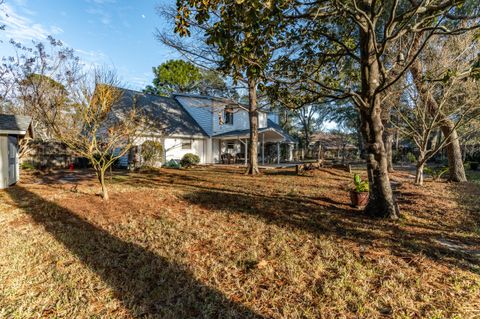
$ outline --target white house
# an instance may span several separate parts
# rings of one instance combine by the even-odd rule
[[[115,107],[120,109],[132,107],[134,100],[137,108],[142,110],[149,122],[149,130],[145,133],[138,146],[139,149],[144,141],[153,139],[161,141],[165,152],[164,156],[166,161],[181,159],[185,153],[193,153],[199,156],[202,163],[219,163],[228,159],[234,162],[246,163],[248,156],[249,122],[248,109],[244,106],[231,100],[215,97],[186,94],[175,94],[171,97],[163,97],[130,90],[123,89],[122,102]],[[259,111],[259,163],[291,161],[295,140],[284,131],[278,124],[278,114]],[[127,162],[127,156],[122,160]]]
[[[26,116],[8,115],[0,114],[0,189],[4,189],[11,185],[15,184],[19,179],[20,175],[19,164],[19,156],[18,152],[19,148],[19,141],[27,136],[33,137],[33,134],[30,117]]]

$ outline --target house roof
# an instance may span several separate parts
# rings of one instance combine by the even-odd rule
[[[14,115],[0,114],[0,133],[2,132],[12,134],[16,134],[25,135],[29,129],[31,122],[31,118],[28,116]]]
[[[173,98],[154,95],[144,93],[127,89],[119,88],[123,93],[120,102],[113,108],[119,110],[126,110],[132,108],[135,97],[137,109],[143,113],[147,120],[151,129],[167,136],[175,135],[196,136],[208,136],[206,133],[183,107]]]
[[[179,97],[185,97],[199,99],[205,99],[219,102],[224,103],[228,105],[234,105],[238,107],[242,108],[248,111],[248,106],[230,99],[222,97],[209,96],[192,94],[184,93],[173,93],[172,96],[176,98]]]
[[[290,143],[294,143],[297,141],[281,128],[282,127],[271,120],[269,118],[267,121],[267,127],[258,129],[258,132],[261,133],[269,131],[274,131],[281,135],[285,140],[286,141]],[[250,134],[250,129],[245,129],[247,130],[236,130],[214,135],[214,137],[223,137],[244,136]]]

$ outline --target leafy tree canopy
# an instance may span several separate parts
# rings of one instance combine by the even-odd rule
[[[146,93],[156,94],[160,95],[167,96],[174,92],[184,93],[190,91],[201,77],[200,70],[194,65],[188,62],[181,60],[170,60],[156,67],[153,67],[153,72],[155,76],[153,80],[153,85],[148,85],[145,90]]]
[[[230,92],[223,78],[216,72],[210,70],[202,69],[189,62],[182,60],[170,60],[152,69],[155,75],[153,85],[149,85],[145,88],[144,92],[157,95],[168,96],[173,93],[192,93],[204,95],[224,96],[229,94]]]

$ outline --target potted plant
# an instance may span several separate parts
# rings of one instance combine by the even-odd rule
[[[350,191],[350,195],[352,204],[352,206],[359,208],[366,206],[368,202],[369,196],[369,184],[367,180],[362,180],[359,174],[354,174],[354,182],[355,188]]]

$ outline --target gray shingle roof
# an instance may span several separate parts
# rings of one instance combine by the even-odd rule
[[[158,96],[121,88],[119,88],[123,93],[120,101],[113,110],[130,109],[133,105],[134,98],[136,98],[136,103],[137,109],[143,113],[153,131],[161,132],[166,135],[208,136],[204,131],[184,108],[173,98]]]
[[[182,93],[173,93],[172,96],[176,98],[177,97],[185,97],[197,99],[204,99],[221,102],[221,103],[225,103],[225,105],[233,105],[244,109],[248,111],[248,105],[242,104],[244,103],[237,102],[231,99],[222,97],[210,96],[200,95],[196,94]]]
[[[13,115],[0,114],[0,131],[6,131],[25,132],[28,130],[31,122],[31,118],[29,116]]]
[[[293,137],[291,137],[288,133],[284,131],[282,127],[271,120],[269,118],[267,121],[267,127],[259,129],[258,132],[261,133],[269,130],[273,130],[282,135],[286,142],[293,143],[297,142],[296,141]],[[241,136],[248,135],[250,132],[249,128],[245,130],[236,130],[214,135],[216,137],[222,137]]]

